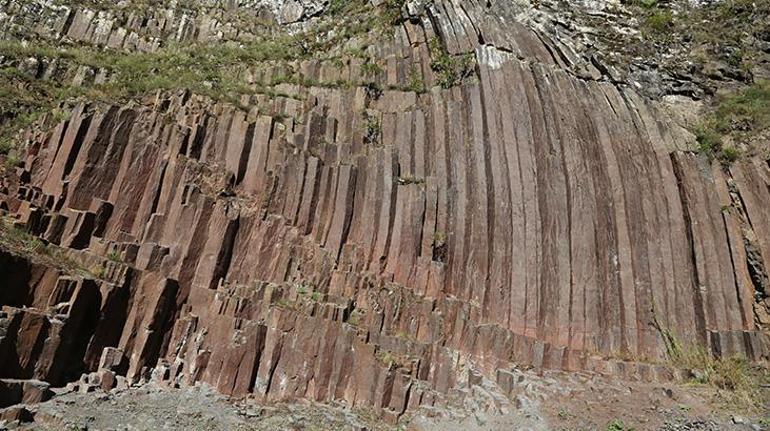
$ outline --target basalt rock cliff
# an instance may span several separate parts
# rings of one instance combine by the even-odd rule
[[[745,156],[728,166],[695,151],[695,138],[668,101],[705,94],[697,82],[660,78],[656,98],[645,92],[631,63],[626,73],[592,55],[602,41],[577,23],[564,20],[562,3],[459,0],[360,3],[292,1],[117,2],[0,1],[3,67],[19,82],[64,85],[82,90],[15,132],[0,190],[6,240],[0,255],[0,376],[9,389],[6,405],[43,398],[48,384],[59,387],[97,370],[105,387],[124,377],[129,383],[153,378],[174,385],[210,384],[223,394],[271,401],[301,398],[374,408],[389,421],[421,406],[441,405],[458,388],[486,378],[510,395],[517,383],[513,366],[602,373],[628,379],[671,380],[686,372],[666,364],[672,349],[684,344],[703,347],[715,356],[770,357],[767,306],[770,247],[770,168],[763,156]],[[133,98],[87,95],[120,80],[120,68],[130,64],[104,65],[100,53],[117,52],[130,58],[151,58],[172,49],[206,48],[208,54],[168,76],[151,68],[137,77],[169,83]],[[271,42],[271,53],[214,67],[197,88],[174,88],[174,81],[218,54],[262,43],[266,34],[292,42]],[[35,43],[78,48],[88,56],[30,50]],[[580,2],[573,12],[596,18],[609,6]],[[240,89],[217,98],[223,71]],[[9,122],[18,114],[8,107],[1,117]]]

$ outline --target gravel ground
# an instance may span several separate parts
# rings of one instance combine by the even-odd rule
[[[299,401],[290,404],[262,405],[253,400],[230,401],[206,386],[178,389],[170,389],[153,383],[111,392],[61,392],[51,400],[28,408],[35,412],[35,423],[18,426],[0,423],[0,429],[69,430],[166,430],[193,431],[232,430],[241,431],[306,430],[375,431],[398,430],[422,431],[501,430],[559,431],[584,430],[614,431],[647,430],[672,431],[762,431],[770,421],[770,406],[763,411],[743,414],[728,411],[718,404],[718,395],[708,388],[674,384],[665,385],[615,381],[596,376],[560,373],[543,375],[522,371],[523,382],[519,393],[510,398],[500,395],[496,386],[485,380],[479,385],[451,391],[443,408],[424,408],[401,418],[400,424],[387,424],[371,411]]]
[[[36,422],[25,429],[47,430],[168,430],[210,431],[215,430],[326,430],[330,429],[343,430],[378,429],[368,422],[366,418],[340,408],[303,402],[289,405],[261,406],[251,403],[231,403],[208,387],[201,387],[172,390],[149,384],[141,387],[113,393],[73,393],[63,394],[37,406]]]

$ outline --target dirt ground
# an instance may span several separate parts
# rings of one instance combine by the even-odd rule
[[[508,398],[496,392],[497,388],[489,383],[462,389],[463,397],[455,399],[448,397],[445,407],[426,408],[402,416],[398,424],[385,423],[372,411],[298,401],[288,404],[263,405],[254,400],[229,400],[205,386],[179,389],[171,389],[151,383],[129,389],[86,393],[62,391],[50,401],[28,408],[35,413],[35,422],[26,424],[0,423],[0,429],[71,430],[236,430],[240,431],[285,430],[412,430],[416,431],[503,430],[561,431],[574,430],[624,431],[659,430],[663,431],[706,430],[769,430],[770,406],[761,404],[753,410],[745,410],[731,403],[728,394],[706,386],[677,383],[669,384],[613,381],[605,377],[585,374],[550,373],[543,376],[522,370],[518,393]]]

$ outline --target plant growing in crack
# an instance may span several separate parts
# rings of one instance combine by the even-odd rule
[[[398,184],[400,185],[423,184],[425,183],[425,178],[411,175],[407,175],[398,178]]]
[[[425,84],[423,79],[418,68],[412,65],[408,77],[408,90],[416,93],[421,94],[425,92]]]
[[[364,76],[370,78],[374,79],[383,72],[383,68],[369,58],[365,63],[361,65],[361,71]]]
[[[123,262],[120,251],[116,250],[113,250],[106,255],[107,259],[113,262]]]
[[[381,130],[381,124],[379,118],[375,114],[370,112],[365,112],[365,121],[364,144],[375,145],[379,144],[380,140]]]
[[[436,262],[446,262],[448,252],[447,241],[447,234],[442,231],[436,231],[433,236],[432,249],[432,260]]]
[[[454,56],[450,55],[439,38],[435,37],[428,41],[428,46],[431,57],[431,68],[436,75],[437,83],[443,88],[448,89],[461,84],[467,78],[473,74],[475,66],[475,57],[473,53]]]

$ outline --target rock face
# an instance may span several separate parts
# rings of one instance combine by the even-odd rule
[[[162,93],[131,106],[79,103],[65,120],[49,130],[29,130],[23,165],[4,178],[0,206],[22,229],[60,248],[92,271],[87,276],[1,252],[0,378],[39,379],[60,386],[89,371],[108,370],[134,381],[155,377],[178,385],[207,382],[223,394],[277,400],[303,398],[376,408],[389,418],[421,405],[439,404],[454,388],[480,372],[508,392],[517,384],[509,371],[515,363],[549,369],[586,370],[648,380],[669,379],[676,370],[649,364],[665,359],[669,342],[698,343],[716,355],[767,358],[770,354],[763,303],[770,252],[770,170],[764,160],[748,159],[727,168],[689,151],[688,135],[660,107],[621,83],[613,82],[558,39],[519,23],[513,10],[501,3],[444,0],[432,2],[421,16],[399,23],[388,42],[375,48],[382,65],[380,93],[364,86],[283,85],[284,95],[249,96],[246,110],[188,93]],[[441,88],[428,45],[437,36],[449,55],[472,54],[476,64],[472,77],[449,89]],[[365,74],[359,61],[308,60],[299,65],[308,82],[357,81]],[[52,31],[74,38],[113,40],[114,31],[98,32],[96,18],[85,8],[67,13],[66,26]],[[417,93],[406,88],[416,72],[430,91]]]

